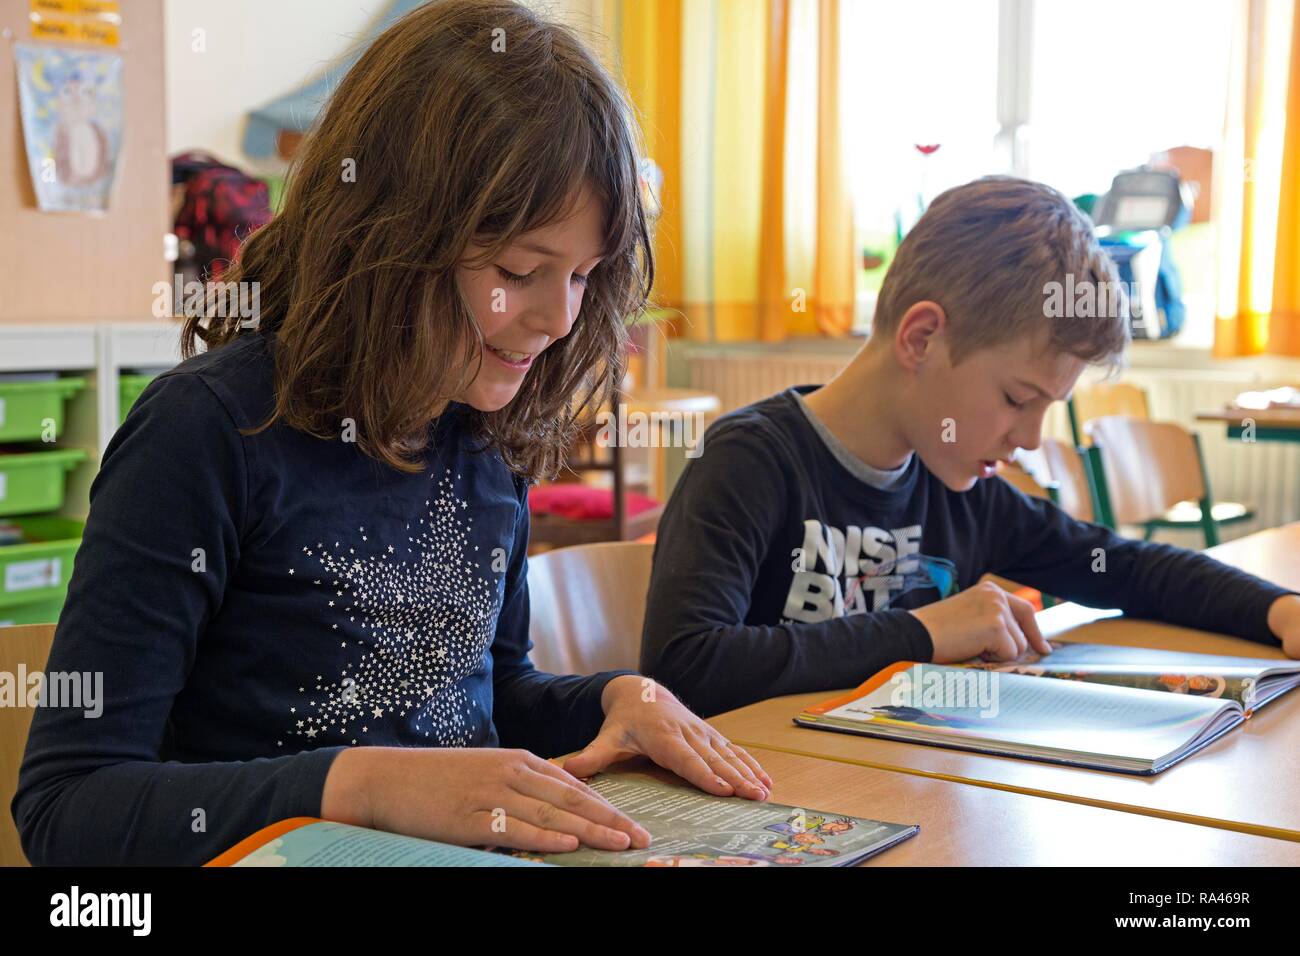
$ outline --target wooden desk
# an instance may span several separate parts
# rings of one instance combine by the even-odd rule
[[[1205,552],[1218,560],[1293,590],[1300,591],[1300,521],[1288,525],[1259,532],[1236,539],[1209,549]]]
[[[919,834],[865,862],[863,866],[1034,866],[1229,865],[1300,866],[1300,844],[1277,839],[1032,796],[756,748],[751,751],[774,778],[772,801],[803,808],[921,826]]]
[[[620,399],[627,407],[628,414],[684,414],[716,415],[722,406],[718,395],[704,391],[681,388],[666,388],[640,388],[621,395]]]
[[[703,439],[704,426],[721,411],[721,399],[713,393],[683,388],[636,388],[620,396],[620,400],[625,404],[628,416],[644,416],[650,421],[663,421],[671,433],[673,416],[699,416],[700,427],[692,439],[699,444]],[[665,455],[660,451],[653,455],[651,467],[653,472],[649,495],[663,501],[666,497],[667,479]],[[670,435],[662,436],[670,443],[676,440],[684,440],[684,435]]]
[[[1232,407],[1214,411],[1196,413],[1196,421],[1222,423],[1227,425],[1227,436],[1233,439],[1242,438],[1246,419],[1250,419],[1255,425],[1254,437],[1261,441],[1279,441],[1300,442],[1300,409],[1285,408],[1265,409],[1247,409]]]
[[[835,690],[773,699],[713,717],[710,722],[737,743],[864,766],[1036,795],[1300,842],[1300,691],[1293,691],[1271,703],[1243,725],[1171,769],[1151,778],[1080,769],[1013,758],[978,754],[798,727],[791,720],[802,708],[834,696]],[[1282,651],[1239,639],[1149,622],[1110,619],[1075,625],[1066,618],[1084,609],[1064,604],[1039,616],[1046,634],[1080,642],[1119,644],[1263,658],[1283,658]],[[1214,556],[1293,588],[1300,588],[1300,523],[1226,543],[1213,551]]]

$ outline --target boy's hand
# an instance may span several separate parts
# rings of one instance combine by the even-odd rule
[[[1300,659],[1300,595],[1290,594],[1277,599],[1270,605],[1267,622],[1270,629],[1282,642],[1284,652],[1289,658]]]
[[[927,628],[934,646],[933,663],[958,662],[981,656],[993,660],[1006,661],[1018,659],[1029,647],[1041,655],[1050,654],[1052,649],[1037,625],[1032,604],[989,581],[984,581],[951,597],[911,611]]]
[[[685,707],[661,685],[640,676],[622,675],[608,682],[601,697],[606,719],[597,737],[583,751],[564,762],[563,769],[577,777],[588,777],[609,765],[641,754],[709,793],[721,796],[737,796],[760,800],[767,799],[772,782],[755,759]]]

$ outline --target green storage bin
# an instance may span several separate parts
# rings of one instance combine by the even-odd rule
[[[56,438],[62,435],[65,417],[65,403],[70,397],[85,387],[85,378],[69,377],[45,381],[0,381],[0,442],[40,441],[43,437],[42,421],[52,419],[55,425]]]
[[[131,408],[147,386],[157,376],[134,374],[119,376],[119,425],[124,421]]]
[[[62,507],[66,490],[66,474],[87,459],[87,453],[79,448],[59,451],[22,452],[11,454],[0,454],[0,516],[56,511]]]
[[[0,546],[0,620],[16,623],[47,623],[50,612],[57,619],[56,605],[61,606],[72,570],[74,557],[84,533],[84,522],[76,519],[45,515],[9,519],[5,522],[22,528],[23,543]]]
[[[57,624],[67,595],[65,593],[56,599],[6,607],[0,607],[0,627],[33,624]]]

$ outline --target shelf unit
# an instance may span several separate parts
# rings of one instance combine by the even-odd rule
[[[62,448],[82,448],[89,458],[69,475],[65,504],[59,515],[84,519],[89,511],[89,490],[103,454],[120,421],[119,380],[124,371],[147,370],[163,371],[180,361],[179,337],[181,322],[168,320],[145,323],[119,322],[52,324],[0,323],[0,372],[49,371],[86,377],[88,387],[70,400],[65,427],[57,445]]]

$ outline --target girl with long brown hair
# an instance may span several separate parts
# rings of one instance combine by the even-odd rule
[[[556,469],[581,417],[609,399],[621,372],[626,320],[645,305],[653,274],[649,230],[638,192],[636,128],[614,82],[571,32],[508,0],[436,0],[402,18],[365,51],[338,87],[296,160],[281,213],[247,241],[224,282],[257,283],[259,316],[194,316],[182,330],[184,361],[149,385],[106,450],[49,663],[51,671],[103,672],[103,715],[47,707],[35,716],[13,809],[28,857],[37,864],[201,863],[261,827],[288,816],[314,816],[462,844],[494,844],[542,851],[645,846],[649,835],[577,778],[642,753],[711,793],[764,799],[771,782],[752,757],[689,712],[668,690],[627,671],[581,677],[540,674],[528,660],[527,485]],[[541,758],[586,748],[560,768]]]

